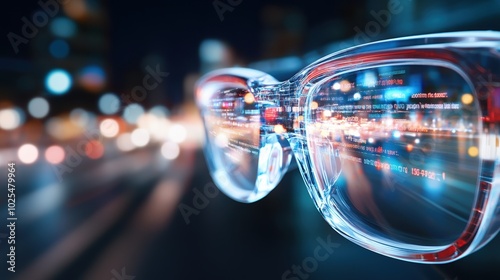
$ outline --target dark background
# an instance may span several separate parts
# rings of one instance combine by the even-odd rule
[[[24,111],[32,97],[43,96],[50,104],[50,113],[42,119],[34,119],[28,113],[20,126],[10,130],[0,129],[0,163],[16,162],[18,221],[16,230],[17,244],[16,273],[7,273],[5,228],[0,231],[0,258],[2,279],[119,279],[122,272],[134,279],[280,279],[285,271],[313,256],[319,238],[339,243],[339,247],[305,279],[498,279],[500,272],[500,238],[496,238],[483,249],[459,261],[444,265],[423,265],[404,262],[378,255],[353,244],[335,233],[320,216],[308,194],[298,171],[291,171],[269,196],[254,204],[240,204],[221,194],[209,199],[208,205],[185,220],[178,207],[195,205],[195,190],[202,192],[211,182],[200,148],[202,129],[192,101],[194,80],[208,70],[238,65],[261,69],[280,79],[288,78],[310,62],[343,47],[368,42],[356,30],[364,31],[374,19],[373,13],[386,9],[388,1],[257,1],[243,0],[220,18],[212,1],[162,1],[156,0],[128,1],[66,0],[67,5],[76,7],[63,9],[26,44],[19,45],[19,53],[15,53],[7,36],[10,32],[21,34],[23,16],[29,19],[41,8],[37,2],[2,2],[0,60],[0,109],[16,107]],[[170,75],[140,103],[146,110],[158,104],[169,109],[168,121],[184,125],[188,140],[179,141],[180,155],[172,160],[161,157],[160,143],[154,142],[127,152],[116,149],[111,139],[100,139],[106,152],[97,159],[85,158],[59,181],[50,163],[43,159],[43,150],[50,145],[59,145],[67,151],[85,139],[81,134],[62,140],[47,133],[48,124],[53,117],[65,118],[77,106],[93,114],[96,120],[88,129],[104,118],[97,105],[100,96],[107,92],[126,94],[143,81],[146,66],[157,66]],[[500,30],[500,1],[419,1],[401,0],[402,13],[392,16],[388,24],[372,31],[369,41],[400,36],[462,30]],[[103,82],[94,87],[76,82],[65,95],[51,95],[44,84],[45,75],[54,68],[63,68],[76,78],[87,65],[98,65],[103,71]],[[53,57],[48,46],[59,37],[51,32],[50,23],[56,17],[68,18],[78,27],[74,35],[64,38],[69,46],[69,53],[61,58]],[[40,155],[33,164],[25,164],[15,155],[20,145],[29,142],[40,148]],[[208,62],[200,53],[200,46],[208,42],[208,53],[222,52],[223,56]],[[6,188],[0,191],[1,221],[6,217]],[[125,125],[117,112],[114,117],[120,122],[120,134],[132,131],[136,125]],[[0,171],[0,182],[6,182],[7,171]]]

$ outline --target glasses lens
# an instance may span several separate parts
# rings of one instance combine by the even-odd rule
[[[316,204],[337,209],[347,222],[358,231],[387,240],[422,246],[445,246],[457,240],[467,225],[473,206],[480,167],[478,135],[481,129],[479,104],[476,100],[471,87],[458,70],[448,67],[433,65],[388,65],[344,74],[328,78],[313,89],[306,116],[307,139],[318,188],[325,200]]]
[[[265,196],[277,185],[288,168],[292,155],[287,141],[271,131],[267,131],[267,126],[261,127],[263,119],[277,118],[277,108],[268,102],[258,101],[250,91],[244,88],[233,87],[225,89],[218,89],[208,93],[204,93],[205,104],[203,104],[202,115],[205,123],[207,144],[205,146],[205,153],[212,176],[217,186],[225,193],[232,198],[244,202],[253,202]]]

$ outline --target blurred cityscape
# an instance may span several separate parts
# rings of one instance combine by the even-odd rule
[[[4,2],[3,44],[0,49],[0,165],[0,182],[8,182],[8,163],[15,163],[15,193],[16,241],[15,274],[7,270],[9,258],[8,232],[3,223],[0,232],[0,279],[11,279],[277,279],[311,255],[320,240],[334,240],[338,245],[327,259],[310,272],[292,275],[288,279],[489,279],[500,273],[499,237],[476,254],[451,264],[430,266],[401,262],[365,250],[337,235],[320,216],[308,195],[298,171],[290,172],[273,192],[260,202],[246,205],[235,202],[214,190],[201,150],[205,135],[193,98],[196,79],[208,71],[224,67],[243,66],[265,71],[280,80],[287,79],[308,64],[329,53],[358,44],[399,36],[463,30],[500,30],[500,1],[361,0],[324,2],[222,0],[193,2],[90,0],[42,0],[20,4]],[[6,185],[0,191],[1,220],[8,221],[7,196],[9,192]]]

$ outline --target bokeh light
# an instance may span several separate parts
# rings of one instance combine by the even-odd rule
[[[467,93],[462,95],[461,100],[463,104],[468,105],[472,103],[474,99],[473,95],[469,93]]]
[[[316,110],[318,107],[319,106],[317,102],[315,101],[314,100],[311,104],[311,110]]]
[[[470,157],[477,157],[479,154],[479,149],[475,146],[471,146],[470,148],[469,146],[468,153]]]
[[[49,51],[53,57],[58,58],[64,58],[68,56],[70,49],[68,44],[65,40],[59,39],[55,40],[49,45]]]
[[[340,87],[339,89],[343,92],[347,92],[351,90],[351,84],[350,82],[346,80],[342,80],[340,83]]]
[[[17,128],[21,125],[22,121],[22,117],[19,111],[14,108],[10,108],[6,109],[0,110],[0,128],[6,130],[12,130]]]
[[[134,130],[131,135],[131,142],[137,147],[143,147],[147,145],[148,144],[150,140],[150,136],[147,130],[142,128],[138,128]]]
[[[46,87],[49,92],[56,94],[63,94],[67,92],[70,88],[72,85],[72,80],[70,75],[67,71],[60,69],[55,69],[48,73],[46,77]]]
[[[255,99],[254,95],[251,93],[247,93],[244,97],[244,99],[245,103],[250,104],[254,103]]]
[[[180,148],[178,144],[174,142],[167,142],[163,144],[161,148],[161,153],[165,159],[166,158],[168,160],[173,160],[177,158],[179,156],[180,152]]]
[[[226,46],[221,41],[212,39],[209,39],[205,40],[200,44],[199,53],[201,60],[210,63],[217,63],[223,60],[226,52]]]
[[[90,113],[83,109],[79,108],[74,108],[70,113],[70,120],[75,124],[81,127],[85,127],[89,125],[93,122],[94,118],[93,114]]]
[[[106,79],[106,74],[102,67],[97,65],[91,65],[86,67],[85,67],[79,72],[78,79],[79,84],[84,88],[89,91],[93,92],[97,92],[103,89],[105,85]]]
[[[406,149],[407,149],[408,152],[412,152],[413,148],[413,145],[412,144],[408,144]]]
[[[53,145],[53,146],[48,147],[45,152],[45,158],[47,161],[48,162],[52,164],[59,164],[64,161],[65,157],[65,152],[63,148],[57,145]]]
[[[136,147],[132,142],[130,133],[124,133],[119,136],[118,136],[116,140],[116,144],[119,150],[124,151],[122,152],[127,152],[132,150]]]
[[[275,125],[274,128],[274,132],[278,134],[280,134],[286,132],[286,130],[283,125],[279,124],[277,125]]]
[[[175,124],[171,126],[169,132],[169,136],[171,140],[177,143],[180,143],[185,141],[187,136],[187,132],[184,126],[180,124]]]
[[[80,135],[84,132],[84,127],[81,127],[70,121],[70,119],[65,117],[53,117],[48,119],[45,126],[47,133],[54,138],[60,140],[68,140],[72,138],[76,137]]]
[[[60,37],[67,38],[73,37],[76,34],[77,30],[77,26],[74,21],[65,17],[58,17],[54,19],[53,19],[50,26],[50,29],[53,34]]]
[[[23,144],[18,150],[18,157],[21,162],[25,164],[31,164],[35,162],[38,158],[39,153],[37,147],[31,144]]]
[[[119,132],[119,125],[117,121],[113,119],[106,119],[102,121],[100,125],[100,131],[103,136],[109,138],[115,137]]]
[[[139,118],[143,113],[144,115],[144,110],[142,106],[138,104],[134,103],[127,106],[124,110],[123,115],[123,119],[130,124],[136,124]]]
[[[165,107],[161,105],[157,105],[153,107],[148,111],[149,113],[150,114],[157,117],[158,118],[166,118],[169,114],[169,110]]]
[[[34,97],[28,104],[28,110],[29,114],[35,118],[44,118],[49,113],[50,107],[48,102],[45,98],[39,97]]]
[[[116,95],[112,93],[106,93],[99,98],[98,105],[100,111],[104,114],[110,115],[113,114],[117,113],[120,107],[120,100],[117,95]]]
[[[226,134],[221,132],[220,134],[219,132],[215,138],[215,143],[218,147],[223,148],[224,148],[228,147],[229,143],[229,139],[227,135]]]
[[[74,19],[79,21],[83,20],[89,16],[89,8],[87,4],[87,1],[83,0],[72,0],[62,6],[63,10],[64,9],[65,14]]]
[[[98,159],[102,157],[104,153],[104,147],[101,142],[94,140],[92,140],[86,143],[85,149],[86,155],[91,159]]]

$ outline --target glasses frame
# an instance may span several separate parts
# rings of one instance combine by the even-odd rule
[[[473,207],[467,226],[458,239],[447,246],[434,247],[404,244],[375,236],[360,230],[350,223],[349,217],[334,205],[324,207],[325,198],[318,186],[313,164],[308,153],[308,146],[305,125],[310,114],[311,92],[326,78],[356,70],[360,70],[385,65],[413,64],[434,65],[445,65],[460,74],[472,87],[474,96],[479,99],[482,93],[481,107],[493,96],[500,95],[500,67],[489,69],[479,66],[467,54],[478,51],[491,52],[490,60],[500,65],[500,32],[488,31],[469,31],[413,36],[381,41],[348,48],[324,57],[309,65],[288,80],[280,82],[265,73],[255,70],[243,68],[231,68],[218,70],[208,73],[199,80],[196,87],[196,100],[206,126],[205,116],[208,112],[210,98],[213,93],[233,88],[243,89],[251,92],[258,102],[270,102],[279,107],[300,108],[304,109],[287,112],[283,111],[284,117],[290,118],[292,122],[283,125],[283,130],[278,133],[269,130],[261,130],[261,145],[279,143],[284,151],[281,164],[283,170],[273,186],[257,187],[253,190],[246,192],[236,189],[230,178],[231,174],[217,174],[217,165],[209,142],[204,150],[209,169],[216,185],[226,194],[236,200],[243,202],[253,202],[262,198],[272,190],[289,168],[294,155],[308,191],[316,207],[327,222],[340,234],[355,243],[370,250],[394,258],[415,263],[445,263],[454,261],[471,253],[482,247],[494,237],[500,229],[500,176],[499,154],[490,155],[489,159],[482,159],[480,177],[478,181]],[[499,134],[499,122],[487,123],[483,115],[483,129],[489,128],[489,134],[495,134],[498,142]],[[262,123],[262,128],[272,124]],[[487,169],[482,167],[494,165]]]

